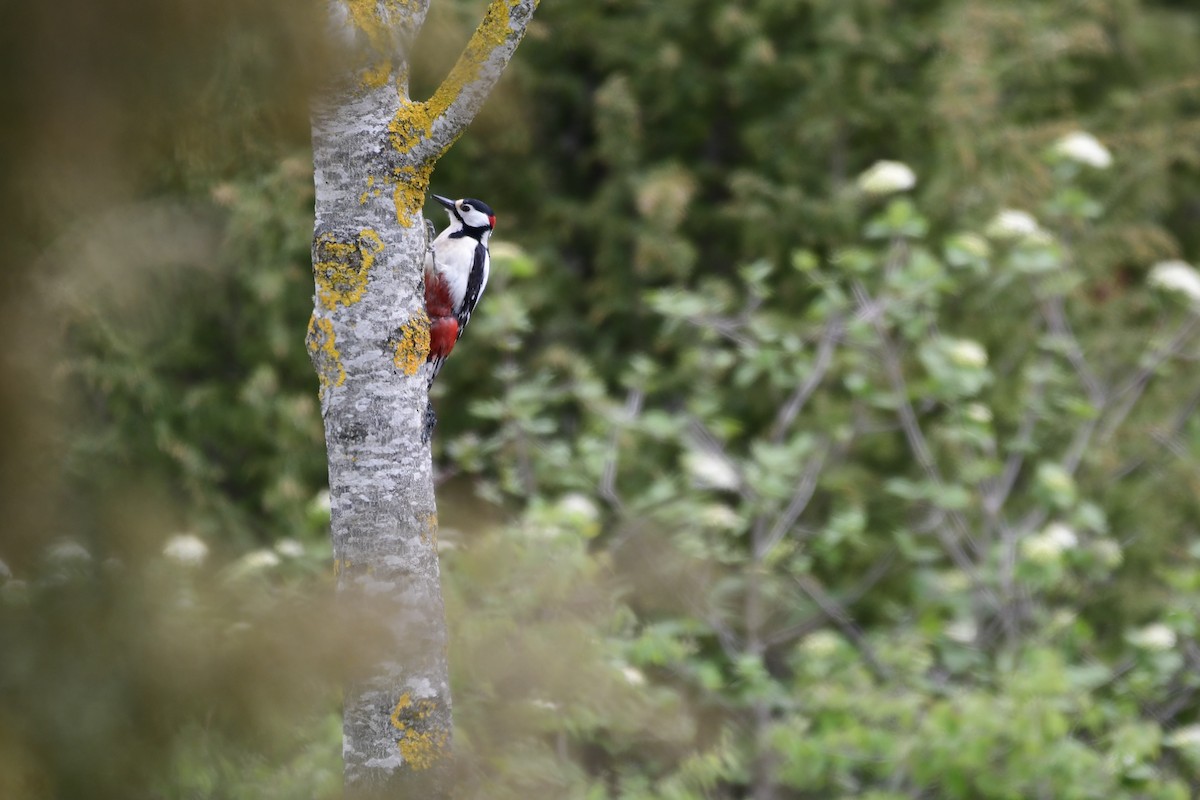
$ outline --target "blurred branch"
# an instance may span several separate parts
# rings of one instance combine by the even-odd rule
[[[1200,389],[1197,389],[1176,413],[1171,423],[1165,430],[1161,430],[1151,433],[1151,437],[1157,443],[1166,447],[1171,454],[1179,455],[1177,448],[1179,434],[1187,423],[1200,407]],[[1150,456],[1143,455],[1124,464],[1111,474],[1111,479],[1115,481],[1125,478],[1142,467],[1150,460]]]
[[[1081,345],[1067,319],[1062,295],[1054,294],[1040,300],[1039,307],[1050,331],[1064,341],[1067,346],[1067,357],[1087,392],[1089,400],[1095,408],[1101,408],[1106,404],[1107,391],[1088,364]]]
[[[858,583],[836,601],[842,607],[851,606],[868,593],[884,577],[894,564],[898,551],[893,547],[873,564]],[[823,617],[815,616],[766,636],[764,641],[770,646],[777,646],[806,635],[823,626]]]
[[[1106,421],[1105,427],[1101,438],[1105,441],[1109,440],[1116,430],[1124,421],[1144,392],[1158,367],[1164,362],[1181,354],[1200,322],[1200,317],[1189,316],[1165,345],[1152,352],[1135,375],[1114,393],[1114,397],[1122,398],[1121,404]]]
[[[1101,438],[1104,442],[1110,439],[1128,416],[1144,392],[1158,367],[1164,362],[1181,354],[1195,331],[1200,318],[1191,315],[1179,328],[1167,343],[1150,354],[1135,375],[1110,394],[1103,390],[1085,363],[1080,345],[1066,321],[1061,304],[1061,296],[1042,304],[1051,331],[1066,338],[1069,345],[1068,355],[1088,390],[1090,401],[1096,409],[1098,416],[1088,421],[1077,430],[1062,459],[1064,467],[1071,476],[1075,474],[1102,420],[1104,424]],[[1120,403],[1114,410],[1111,404],[1118,399]],[[1043,515],[1031,515],[1031,519],[1045,518]],[[1194,403],[1189,403],[1187,407],[1194,407]]]
[[[723,653],[732,661],[736,661],[742,651],[742,645],[738,638],[731,628],[709,610],[700,611],[700,616],[716,635]]]
[[[1010,454],[1006,461],[1002,474],[983,494],[983,506],[989,517],[995,520],[1011,492],[1025,460],[1026,455],[1022,450]],[[1019,446],[1030,440],[1037,423],[1038,415],[1037,409],[1044,397],[1045,385],[1043,381],[1035,381],[1031,388],[1031,396],[1026,403],[1025,411],[1014,438]],[[1041,374],[1039,369],[1035,374]]]
[[[1096,417],[1086,422],[1077,429],[1062,459],[1062,464],[1067,473],[1074,477],[1101,421],[1105,422],[1100,441],[1108,441],[1129,415],[1148,385],[1156,370],[1163,362],[1180,354],[1187,344],[1200,323],[1200,318],[1192,316],[1185,321],[1167,343],[1150,354],[1141,368],[1100,406]],[[1046,509],[1036,509],[1029,512],[1020,523],[1020,531],[1027,532],[1040,527],[1050,517]],[[1124,398],[1111,416],[1106,417],[1107,405],[1115,398]],[[1186,423],[1187,417],[1175,419],[1179,427]],[[1200,400],[1194,399],[1185,406],[1185,412]]]
[[[736,318],[700,315],[686,318],[687,322],[695,327],[713,330],[726,339],[740,346],[751,346],[753,343],[752,339],[741,332],[745,325],[745,319]]]
[[[872,315],[871,322],[878,338],[883,364],[896,397],[897,413],[906,439],[922,470],[930,481],[940,488],[944,487],[945,483],[909,398],[909,390],[898,355],[879,315]],[[969,574],[977,576],[973,563],[957,541],[945,535],[939,525],[939,535],[951,556],[961,568],[970,570]],[[855,281],[853,291],[861,309],[864,313],[872,306],[872,300],[862,282]],[[973,544],[965,520],[956,512],[947,512],[962,540]]]
[[[929,480],[941,489],[945,483],[909,398],[909,388],[904,376],[902,366],[880,314],[871,314],[871,323],[878,339],[883,364],[896,398],[897,414],[910,449]],[[1003,605],[993,592],[984,584],[975,563],[961,544],[965,542],[978,552],[978,547],[973,541],[965,519],[957,511],[938,510],[952,521],[955,530],[954,535],[938,523],[933,530],[944,550],[958,568],[970,578],[974,591],[994,609],[1001,610]],[[865,314],[873,307],[873,300],[861,281],[854,281],[853,290],[860,311]],[[902,249],[897,247],[893,249],[893,259],[901,257]]]
[[[819,452],[808,463],[800,478],[798,485],[785,510],[780,514],[775,523],[760,543],[756,543],[762,547],[761,555],[764,556],[780,542],[806,508],[814,493],[826,459],[830,451],[830,446],[826,442]]]
[[[1152,718],[1161,726],[1166,726],[1185,710],[1193,706],[1193,699],[1200,688],[1194,684],[1193,677],[1200,668],[1200,649],[1194,641],[1185,640],[1181,647],[1185,665],[1171,680],[1168,697],[1160,703],[1143,707],[1143,714]]]
[[[832,357],[843,327],[840,316],[834,315],[825,326],[818,347],[815,361],[806,379],[796,389],[792,395],[780,410],[771,429],[770,440],[777,444],[781,442],[798,414],[818,387],[832,363]]]
[[[755,340],[741,332],[750,324],[752,315],[762,306],[764,299],[760,294],[751,293],[747,298],[743,308],[734,316],[726,316],[710,314],[701,314],[686,316],[685,320],[694,327],[715,331],[724,338],[740,346],[752,346]]]
[[[826,592],[815,579],[808,575],[794,575],[796,582],[804,593],[809,596],[827,617],[832,620],[859,651],[865,663],[878,682],[885,683],[891,680],[891,672],[879,659],[857,625],[842,605]]]
[[[624,506],[616,490],[616,480],[618,465],[620,435],[622,431],[622,424],[614,424],[609,443],[609,454],[604,466],[598,489],[600,496],[607,500],[614,509],[623,510]],[[644,392],[639,389],[630,389],[627,395],[623,412],[622,423],[627,424],[632,423],[637,417],[640,412],[644,398]]]

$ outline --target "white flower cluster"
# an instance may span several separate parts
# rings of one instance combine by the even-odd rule
[[[627,683],[632,686],[642,686],[647,682],[644,673],[635,667],[627,665],[619,666],[619,671]]]
[[[1068,526],[1060,522],[1050,524],[1038,534],[1028,537],[1022,541],[1020,547],[1021,555],[1028,561],[1032,563],[1046,565],[1057,563],[1065,552],[1077,548],[1079,541],[1075,531]]]
[[[706,505],[700,512],[700,519],[705,526],[713,529],[724,530],[738,530],[742,524],[741,518],[729,506],[722,503]]]
[[[1001,209],[992,219],[985,228],[986,235],[994,239],[1006,241],[1018,241],[1033,238],[1043,234],[1039,224],[1035,217],[1025,211],[1013,209]]]
[[[1036,474],[1038,483],[1046,490],[1056,495],[1068,496],[1075,492],[1075,481],[1071,474],[1059,464],[1047,462],[1039,465]]]
[[[944,630],[945,636],[952,641],[964,644],[970,644],[974,643],[977,637],[978,633],[977,625],[974,620],[967,618],[953,621],[947,624]]]
[[[700,488],[705,488],[730,491],[738,489],[740,483],[739,477],[733,465],[725,458],[717,454],[697,449],[693,449],[684,458],[684,466],[695,484]]]
[[[1099,539],[1093,543],[1092,549],[1100,563],[1104,566],[1110,569],[1114,569],[1120,566],[1123,561],[1123,554],[1120,543],[1112,539],[1105,538]]]
[[[1181,260],[1169,260],[1155,264],[1150,271],[1148,282],[1151,286],[1165,291],[1179,293],[1194,303],[1200,304],[1200,273],[1188,263]]]
[[[1066,135],[1059,139],[1053,147],[1053,152],[1066,159],[1098,169],[1107,169],[1112,163],[1112,156],[1109,150],[1095,137],[1089,133],[1082,131],[1077,131]]]
[[[841,636],[833,631],[823,629],[814,632],[805,637],[801,645],[802,649],[807,655],[819,658],[828,657],[836,653],[840,647],[842,640]]]
[[[295,539],[289,538],[283,538],[276,542],[274,548],[275,552],[286,558],[298,558],[304,555],[305,551],[303,544]]]
[[[912,169],[902,162],[883,160],[879,160],[857,178],[856,184],[861,191],[870,195],[881,196],[906,191],[913,188],[916,184],[916,176]]]
[[[968,339],[947,339],[946,344],[946,352],[951,362],[960,367],[979,369],[986,367],[988,360],[986,349],[978,342]]]
[[[77,542],[65,539],[56,542],[49,549],[47,555],[52,562],[61,565],[91,561],[91,555],[87,549]]]
[[[1164,651],[1172,649],[1176,645],[1177,638],[1173,629],[1162,623],[1154,623],[1127,633],[1126,639],[1129,643],[1139,648],[1149,651]]]
[[[1046,526],[1041,535],[1046,537],[1062,550],[1068,550],[1077,547],[1079,542],[1076,534],[1073,529],[1061,522],[1055,522]]]
[[[955,594],[964,592],[971,588],[971,582],[969,576],[961,570],[955,569],[951,569],[940,573],[936,576],[935,581],[936,585],[941,592],[948,594]]]
[[[582,523],[593,522],[599,519],[600,512],[595,503],[586,495],[576,492],[565,494],[558,502],[558,509],[563,515]]]
[[[972,403],[965,406],[964,413],[967,419],[978,424],[987,424],[993,422],[993,413],[989,407],[981,403]]]
[[[1181,749],[1200,751],[1200,724],[1191,724],[1177,728],[1164,738],[1164,743],[1168,746]]]
[[[954,236],[953,243],[960,249],[971,256],[980,259],[985,259],[991,256],[991,247],[986,239],[976,233],[970,232],[965,232]]]
[[[162,551],[164,557],[180,566],[189,567],[198,567],[203,564],[209,554],[209,549],[206,543],[196,535],[187,533],[173,535],[167,542]]]
[[[279,566],[281,562],[280,557],[273,550],[260,549],[248,553],[241,557],[233,566],[233,570],[238,576],[267,570]]]

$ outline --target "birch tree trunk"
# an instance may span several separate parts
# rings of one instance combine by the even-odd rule
[[[315,284],[314,309],[305,340],[318,376],[328,456],[334,556],[340,602],[364,647],[353,655],[344,693],[344,757],[346,798],[431,798],[447,796],[452,719],[446,657],[447,642],[436,549],[437,519],[429,444],[423,438],[428,398],[423,370],[429,346],[429,322],[423,307],[422,270],[427,244],[421,213],[434,164],[470,123],[521,40],[538,0],[494,0],[449,76],[430,99],[419,103],[409,98],[407,48],[420,31],[430,0],[329,0],[329,25],[340,59],[338,73],[315,100],[312,118],[316,197],[313,261]]]

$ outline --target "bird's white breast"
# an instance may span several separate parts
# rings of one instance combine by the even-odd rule
[[[435,239],[434,246],[437,259],[437,270],[445,276],[451,293],[452,302],[455,308],[460,306],[466,293],[477,243],[475,239],[467,236],[452,238],[448,234],[452,231],[446,230]]]

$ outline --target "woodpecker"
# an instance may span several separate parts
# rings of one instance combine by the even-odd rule
[[[451,223],[434,241],[425,263],[425,305],[431,323],[429,361],[432,365],[427,382],[431,386],[445,360],[462,334],[486,286],[490,271],[489,239],[496,223],[496,215],[489,205],[473,198],[455,200],[435,194],[434,199],[446,209]]]

